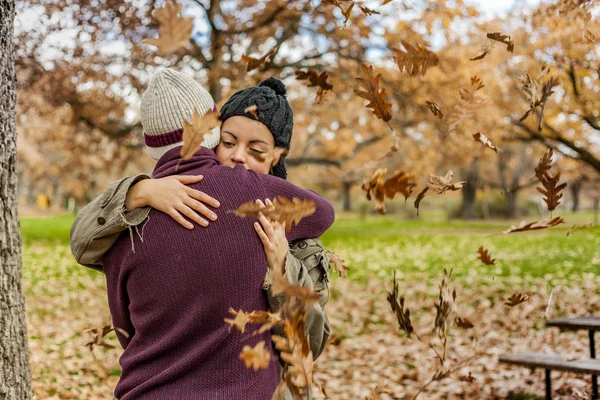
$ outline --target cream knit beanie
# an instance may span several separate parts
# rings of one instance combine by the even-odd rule
[[[147,89],[142,96],[140,110],[141,118],[147,150],[152,157],[157,160],[170,149],[183,144],[182,140],[183,124],[184,120],[191,122],[195,108],[202,115],[211,110],[216,110],[216,106],[210,94],[193,79],[182,73],[168,68],[159,71],[153,76]],[[220,130],[218,126],[210,132],[206,133],[203,139],[202,146],[212,149],[217,146],[220,140]]]

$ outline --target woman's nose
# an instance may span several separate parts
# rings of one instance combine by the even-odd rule
[[[240,148],[238,148],[231,156],[231,160],[236,163],[239,164],[245,164],[246,160],[245,152]]]

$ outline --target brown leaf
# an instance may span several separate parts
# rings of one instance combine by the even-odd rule
[[[239,357],[245,362],[246,368],[251,368],[255,371],[258,371],[260,369],[267,369],[269,365],[271,360],[271,356],[270,352],[265,349],[265,341],[260,341],[255,347],[251,347],[247,345],[243,347],[242,351]]]
[[[277,48],[273,48],[268,52],[260,58],[256,58],[245,55],[242,55],[242,61],[247,64],[246,72],[249,72],[253,70],[258,68],[265,69],[267,64],[269,64],[272,60],[272,56],[277,53]]]
[[[333,271],[337,272],[340,277],[347,278],[347,273],[350,269],[345,265],[345,261],[335,253],[326,249],[327,256]]]
[[[271,400],[286,400],[286,393],[287,385],[284,379],[278,385],[273,394]]]
[[[511,296],[505,303],[505,307],[510,308],[514,307],[517,305],[529,300],[530,296],[522,292],[518,292],[511,295]]]
[[[327,82],[329,78],[327,72],[323,70],[319,75],[319,72],[314,69],[309,68],[306,72],[299,70],[295,72],[296,80],[306,80],[309,82],[308,86],[311,87],[315,86],[319,88],[318,89],[315,99],[317,103],[321,103],[325,94],[329,91],[333,89],[333,85],[329,82]]]
[[[377,11],[364,6],[359,6],[360,10],[367,16],[378,14],[381,14]]]
[[[492,33],[487,33],[487,38],[497,41],[498,41],[507,45],[507,51],[511,52],[511,54],[514,50],[514,41],[511,40],[510,37],[499,32],[496,32]]]
[[[183,47],[189,42],[193,28],[193,18],[178,16],[182,8],[182,4],[176,4],[171,0],[167,0],[165,7],[154,11],[153,16],[159,21],[158,38],[147,38],[142,41],[151,45],[157,47],[160,53],[164,55],[168,55],[173,53]]]
[[[446,337],[447,328],[452,321],[455,313],[455,305],[454,301],[456,297],[456,290],[451,291],[449,285],[452,269],[449,272],[444,268],[444,276],[440,285],[439,301],[435,308],[437,309],[433,332],[440,337]]]
[[[444,194],[447,190],[454,191],[460,190],[467,181],[462,181],[454,183],[451,183],[453,176],[453,171],[449,170],[444,177],[428,174],[428,184],[427,186],[431,189],[435,190],[439,194]]]
[[[440,119],[444,120],[444,116],[438,105],[433,101],[426,101],[426,104],[433,114]]]
[[[586,29],[584,32],[584,41],[585,43],[594,44],[598,44],[598,40],[595,34],[594,35],[590,29]]]
[[[425,75],[427,69],[439,65],[439,60],[436,54],[428,50],[417,43],[414,47],[407,42],[403,40],[401,42],[406,51],[392,49],[395,54],[394,60],[398,66],[401,72],[406,72],[411,76],[416,76],[420,74]]]
[[[250,315],[242,310],[236,311],[231,307],[229,309],[229,313],[236,317],[233,319],[228,318],[224,318],[224,322],[230,325],[229,330],[231,332],[231,328],[235,326],[241,333],[244,333],[246,325],[250,322]]]
[[[271,288],[273,295],[284,294],[286,298],[296,298],[302,301],[306,306],[318,302],[320,298],[319,294],[315,292],[313,288],[308,286],[303,287],[292,285],[288,280],[287,276],[284,276],[279,273],[271,273],[270,277],[271,279]]]
[[[256,104],[254,104],[244,109],[244,113],[246,114],[246,113],[251,115],[256,119],[258,120],[259,119],[258,112],[258,108]]]
[[[283,196],[277,196],[273,201],[271,206],[266,206],[262,207],[254,201],[247,202],[241,205],[234,211],[235,215],[242,217],[258,217],[259,212],[272,221],[276,221],[285,224],[287,232],[291,230],[293,224],[297,225],[302,219],[313,214],[316,210],[315,202],[311,200],[294,198],[290,200]]]
[[[348,7],[347,9],[342,11],[342,13],[345,19],[344,20],[343,25],[345,26],[347,23],[349,19],[353,8],[355,4],[353,1]],[[340,7],[341,9],[341,4]]]
[[[390,121],[392,118],[391,112],[392,104],[387,101],[386,96],[387,96],[385,88],[381,89],[379,88],[380,74],[373,76],[373,67],[371,66],[362,65],[362,71],[365,78],[359,77],[355,78],[359,83],[359,88],[354,90],[354,93],[360,97],[370,101],[366,108],[371,108],[376,117],[386,122]]]
[[[384,200],[385,197],[392,199],[395,197],[396,193],[402,193],[406,200],[412,192],[412,188],[417,185],[414,181],[414,175],[401,171],[396,171],[389,179],[384,179],[387,169],[383,168],[375,171],[371,179],[364,180],[361,186],[366,195],[368,200],[375,199],[375,209],[380,211],[384,215],[386,211]]]
[[[98,346],[111,349],[117,347],[106,341],[104,339],[110,332],[117,331],[123,335],[128,338],[129,334],[121,328],[114,328],[111,324],[107,324],[100,328],[94,328],[85,330],[84,333],[90,332],[94,335],[91,341],[85,344],[89,349],[91,351],[93,351],[94,346]]]
[[[543,186],[535,188],[546,197],[543,198],[547,205],[549,211],[553,211],[560,204],[560,200],[563,196],[561,191],[566,188],[567,183],[559,184],[560,176],[560,171],[555,175],[550,174],[551,164],[551,160],[553,153],[551,148],[541,159],[535,169],[536,176]]]
[[[476,382],[476,380],[472,375],[470,371],[469,370],[468,376],[463,375],[458,378],[461,381],[465,382],[472,383]]]
[[[559,79],[556,77],[552,77],[544,84],[542,84],[541,79],[547,75],[550,70],[548,65],[544,64],[541,68],[539,73],[535,80],[531,78],[527,73],[521,80],[523,86],[523,90],[529,100],[529,107],[519,121],[524,121],[530,113],[534,113],[538,106],[540,109],[538,124],[538,130],[541,131],[543,123],[543,119],[545,106],[548,99],[553,93],[554,88],[560,83]]]
[[[394,271],[393,282],[393,286],[392,291],[387,293],[387,300],[389,303],[393,312],[395,313],[400,329],[405,331],[409,338],[414,330],[410,318],[410,312],[408,308],[404,309],[404,303],[405,301],[404,297],[399,297],[399,287],[398,283],[396,279],[396,271]]]
[[[193,115],[191,123],[187,121],[183,121],[183,145],[181,149],[181,158],[184,160],[191,158],[196,152],[200,150],[204,135],[220,124],[219,123],[218,118],[218,113],[211,110],[205,113],[202,117],[196,108]]]
[[[485,98],[478,92],[485,86],[477,76],[475,76],[471,78],[471,85],[467,88],[463,88],[459,91],[460,99],[458,103],[454,107],[453,111],[448,118],[449,126],[448,134],[456,131],[459,125],[475,117],[480,107],[483,103]]]
[[[458,328],[465,329],[472,329],[474,326],[468,319],[457,316],[455,321]]]
[[[518,227],[513,225],[502,233],[507,234],[518,232],[536,230],[548,228],[556,226],[562,223],[564,223],[564,219],[561,217],[556,217],[550,220],[544,220],[527,223],[524,220]]]
[[[417,210],[417,215],[419,215],[419,208],[421,200],[425,197],[425,195],[429,189],[429,187],[425,187],[417,196],[417,197],[414,203],[414,206]]]
[[[497,147],[491,143],[491,141],[484,135],[479,132],[473,134],[473,138],[477,141],[478,141],[482,143],[487,147],[491,149],[495,152],[497,153],[498,151]]]
[[[490,49],[486,48],[482,51],[482,53],[473,58],[470,59],[470,61],[482,60],[485,56],[489,54],[489,50]]]
[[[481,246],[480,247],[477,252],[479,254],[478,259],[482,261],[483,264],[488,265],[495,265],[495,259],[492,259],[490,253],[485,249]]]
[[[257,311],[255,310],[249,314],[249,321],[254,324],[260,324],[261,326],[258,331],[255,332],[255,334],[261,334],[265,332],[269,331],[275,326],[279,324],[282,320],[280,313],[281,310],[275,313],[273,313],[266,311]]]

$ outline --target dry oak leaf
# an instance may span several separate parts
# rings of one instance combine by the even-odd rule
[[[451,183],[454,174],[452,170],[449,170],[443,177],[434,175],[432,174],[428,174],[428,182],[427,186],[431,189],[435,190],[439,194],[444,194],[447,190],[454,191],[460,190],[467,181],[462,181],[454,183]]]
[[[381,14],[377,11],[364,6],[359,6],[360,10],[367,16],[379,14]]]
[[[271,400],[286,400],[286,392],[287,386],[286,382],[282,380],[278,385],[275,390],[271,398]]]
[[[341,9],[342,9],[342,13],[344,17],[343,27],[344,25],[345,27],[348,21],[349,21],[352,10],[356,3],[352,2],[345,11],[343,9],[339,3],[338,4]]]
[[[264,68],[266,64],[270,63],[272,60],[272,56],[277,53],[277,48],[274,48],[258,59],[256,58],[245,55],[242,55],[242,61],[247,64],[246,72],[249,72],[260,67],[260,68]]]
[[[455,321],[458,328],[465,329],[471,329],[475,326],[467,319],[459,316],[457,316]]]
[[[308,306],[319,301],[320,297],[318,293],[316,293],[312,287],[308,286],[303,287],[292,285],[289,281],[287,277],[279,273],[271,273],[270,276],[272,293],[276,296],[283,293],[287,299],[294,298],[301,300],[305,306]]]
[[[505,303],[505,307],[510,308],[514,307],[517,305],[529,300],[530,296],[526,294],[521,292],[517,292],[512,295],[511,296]]]
[[[414,175],[401,171],[396,171],[389,179],[383,179],[388,169],[382,168],[375,171],[371,179],[364,180],[361,186],[362,189],[365,193],[368,200],[375,199],[375,209],[380,211],[380,213],[385,214],[386,210],[384,201],[385,197],[392,199],[395,197],[396,193],[402,193],[406,200],[412,192],[412,188],[417,185],[414,181]]]
[[[272,206],[261,206],[254,201],[247,202],[241,205],[234,211],[235,215],[242,217],[257,217],[260,212],[266,217],[272,221],[276,221],[285,224],[287,231],[291,230],[292,224],[296,225],[304,218],[313,214],[316,210],[316,206],[313,200],[294,198],[290,200],[283,196],[277,196],[272,202]]]
[[[347,272],[351,269],[345,265],[345,260],[340,257],[332,251],[326,250],[327,257],[334,272],[337,272],[339,277],[347,278]]]
[[[483,104],[485,97],[478,92],[485,86],[477,76],[473,76],[471,79],[471,85],[467,88],[461,88],[459,92],[460,98],[458,104],[455,105],[453,111],[448,118],[449,125],[448,134],[449,134],[456,130],[459,125],[475,117],[481,105]]]
[[[294,347],[292,352],[281,352],[280,355],[283,361],[289,364],[288,369],[288,373],[291,374],[291,383],[298,388],[308,388],[312,382],[313,364],[313,358],[312,353],[309,349],[308,354],[303,354],[302,347],[298,345]]]
[[[469,370],[468,376],[464,375],[459,377],[458,379],[461,381],[471,383],[476,382],[476,380],[472,375],[470,371]]]
[[[476,133],[472,135],[475,140],[480,142],[497,153],[498,151],[497,147],[491,143],[491,141],[484,135],[479,132]]]
[[[129,334],[124,330],[120,328],[116,328],[109,324],[107,324],[101,328],[97,328],[87,329],[82,332],[86,333],[89,332],[93,333],[93,337],[91,341],[85,344],[89,349],[91,351],[93,351],[94,346],[100,346],[106,348],[112,349],[117,347],[105,341],[104,339],[107,335],[113,331],[117,331],[123,335],[127,338],[129,337]]]
[[[249,114],[253,117],[258,120],[259,119],[258,112],[258,108],[256,104],[254,104],[244,109],[244,114]]]
[[[242,351],[239,357],[245,362],[246,368],[251,368],[255,371],[268,368],[271,360],[271,356],[270,352],[265,349],[265,341],[260,341],[253,348],[247,345],[243,347]]]
[[[555,217],[550,220],[544,220],[527,223],[524,221],[518,226],[512,226],[508,229],[502,232],[505,234],[508,234],[517,232],[537,230],[553,227],[558,225],[564,223],[564,219],[561,217]]]
[[[251,313],[249,314],[240,309],[239,311],[235,311],[231,306],[229,309],[229,313],[236,317],[234,319],[228,318],[224,318],[224,322],[230,325],[229,330],[230,332],[231,328],[235,326],[241,333],[244,333],[246,325],[250,322],[250,317]]]
[[[410,318],[410,311],[408,308],[404,309],[405,298],[400,296],[399,291],[399,285],[396,279],[396,271],[394,271],[393,282],[393,286],[392,291],[387,293],[387,300],[390,305],[392,310],[396,316],[400,329],[405,331],[409,339],[414,330]]]
[[[444,116],[441,110],[437,104],[433,101],[426,101],[426,104],[427,106],[435,116],[442,120],[444,119]]]
[[[362,65],[361,67],[364,77],[358,77],[354,79],[359,82],[360,86],[359,88],[354,90],[354,93],[360,97],[369,101],[366,108],[371,108],[376,117],[388,123],[392,118],[391,112],[392,104],[387,101],[386,96],[387,96],[385,88],[380,89],[379,85],[381,76],[381,74],[373,75],[373,67],[371,66]]]
[[[439,65],[439,59],[436,54],[428,50],[417,43],[414,47],[407,42],[403,40],[401,42],[406,51],[392,49],[395,54],[394,60],[399,68],[401,72],[406,72],[411,76],[416,76],[420,74],[425,75],[427,69]]]
[[[417,210],[417,215],[419,215],[419,209],[420,203],[429,189],[429,187],[425,187],[417,196],[417,197],[414,203],[414,206]]]
[[[298,70],[299,71],[295,71],[296,80],[307,80],[309,84],[307,85],[310,87],[318,87],[317,93],[315,99],[317,103],[321,103],[326,92],[333,89],[333,85],[328,81],[329,77],[327,71],[322,71],[319,75],[319,72],[314,69],[309,68],[306,72]]]
[[[482,60],[486,55],[490,54],[490,50],[487,46],[485,49],[483,49],[482,53],[473,58],[472,58],[468,60],[473,61]]]
[[[257,311],[255,310],[249,314],[249,319],[251,323],[256,324],[260,324],[261,326],[258,331],[255,331],[255,334],[261,334],[272,329],[275,326],[279,324],[282,320],[282,318],[279,311],[275,313],[271,313],[267,311]]]
[[[477,258],[482,261],[483,264],[488,265],[495,265],[495,259],[492,259],[490,254],[487,249],[484,249],[482,245],[477,251],[479,255]]]
[[[567,187],[567,182],[559,184],[560,176],[560,172],[553,176],[550,172],[551,166],[551,161],[553,153],[551,148],[541,159],[535,169],[536,176],[541,183],[543,187],[536,187],[537,191],[544,195],[544,200],[547,205],[549,211],[553,211],[558,206],[563,195],[561,191]]]
[[[196,108],[193,115],[191,123],[187,121],[183,121],[183,145],[181,149],[181,158],[184,160],[191,158],[196,152],[200,150],[204,135],[213,129],[219,124],[217,112],[210,110],[205,113],[202,117]]]
[[[447,328],[452,322],[455,312],[455,308],[456,290],[451,291],[449,285],[450,280],[452,273],[452,268],[449,273],[444,267],[444,276],[440,285],[439,301],[436,305],[436,319],[435,317],[433,332],[440,337],[446,337]]]
[[[193,18],[178,16],[182,9],[182,4],[176,4],[171,0],[167,0],[165,7],[154,11],[153,16],[157,19],[160,24],[158,30],[159,38],[145,38],[143,42],[158,48],[159,52],[164,55],[168,55],[173,53],[186,45],[190,40],[193,28]]]
[[[511,54],[514,50],[514,41],[511,40],[510,36],[502,34],[503,33],[497,32],[493,32],[495,33],[487,33],[487,38],[503,43],[507,45],[507,51],[511,52]]]

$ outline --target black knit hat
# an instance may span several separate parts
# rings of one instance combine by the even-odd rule
[[[274,137],[275,145],[289,150],[293,128],[293,113],[286,96],[286,89],[284,83],[277,79],[270,77],[260,83],[259,86],[253,86],[236,92],[223,106],[220,113],[220,119],[223,123],[228,119],[234,116],[243,116],[257,120],[264,124],[270,131]],[[283,155],[277,164],[273,167],[272,174],[286,180],[287,174]],[[249,112],[244,111],[253,106],[256,106],[255,111]]]

